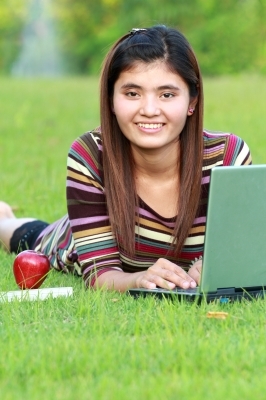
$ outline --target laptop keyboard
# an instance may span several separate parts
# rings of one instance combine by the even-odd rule
[[[161,288],[152,289],[152,291],[160,292],[164,293],[166,292],[175,293],[179,293],[186,294],[184,293],[192,294],[196,293],[195,294],[199,292],[199,288],[198,287],[194,288],[184,289],[177,287],[172,290],[169,290]]]

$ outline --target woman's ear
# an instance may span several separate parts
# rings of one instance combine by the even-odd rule
[[[198,97],[193,97],[195,98],[192,98],[189,104],[189,106],[187,114],[189,116],[193,115],[196,106],[198,101]]]

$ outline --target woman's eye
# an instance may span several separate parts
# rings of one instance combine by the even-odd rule
[[[174,94],[172,93],[165,93],[161,96],[164,98],[168,99],[174,97]]]
[[[127,91],[126,96],[131,97],[136,97],[139,95],[135,92],[130,91],[132,92],[128,92]]]

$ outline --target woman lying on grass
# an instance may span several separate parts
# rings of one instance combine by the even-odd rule
[[[48,256],[52,267],[65,272],[73,272],[83,276],[86,287],[102,287],[122,291],[135,287],[154,288],[195,287],[200,281],[208,194],[211,168],[218,165],[243,165],[251,163],[249,148],[240,138],[228,133],[212,133],[203,130],[203,99],[202,78],[194,52],[182,34],[176,30],[161,26],[156,26],[146,29],[134,29],[116,42],[106,57],[102,68],[100,102],[101,127],[83,135],[74,142],[68,154],[67,193],[68,214],[51,225],[39,220],[15,218],[10,207],[2,202],[0,208],[0,239],[9,251],[16,252],[29,248],[42,252]]]

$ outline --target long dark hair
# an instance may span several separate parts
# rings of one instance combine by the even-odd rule
[[[119,39],[113,46],[105,58],[102,69],[100,84],[100,103],[101,125],[103,144],[103,165],[107,204],[111,226],[118,242],[123,241],[123,246],[129,254],[133,255],[135,250],[135,232],[136,212],[138,203],[134,180],[134,164],[130,148],[130,143],[123,134],[120,129],[115,116],[112,111],[112,102],[114,86],[121,72],[128,70],[134,66],[137,61],[148,64],[158,60],[163,60],[171,72],[176,73],[187,83],[191,99],[197,96],[198,101],[193,115],[188,118],[180,136],[180,187],[178,203],[178,214],[175,222],[173,246],[177,255],[180,251],[192,225],[198,209],[201,187],[203,143],[203,97],[202,78],[196,57],[190,45],[184,36],[178,30],[159,25],[131,32]]]

